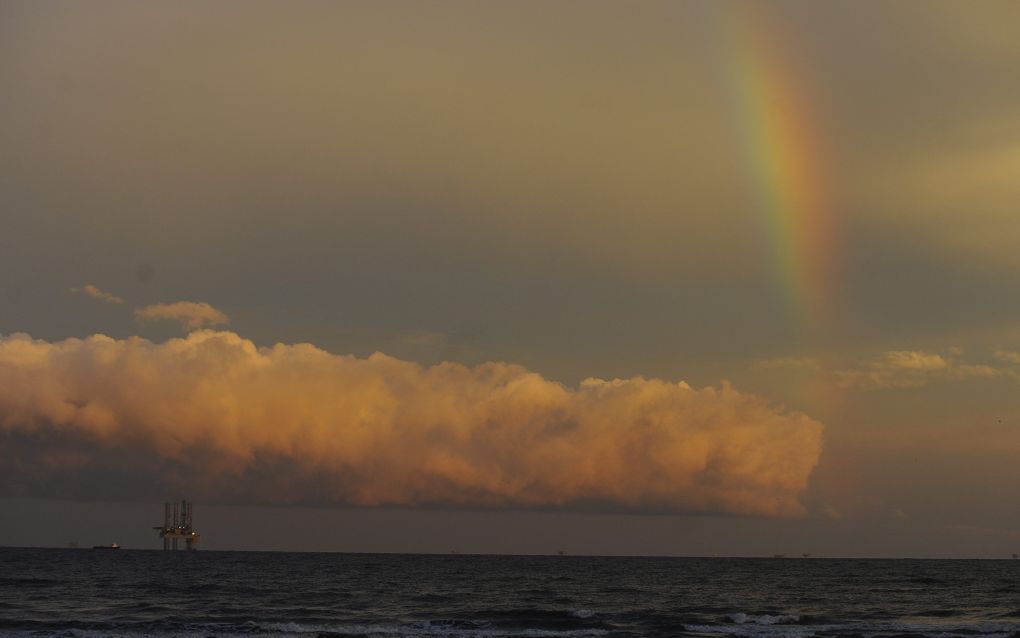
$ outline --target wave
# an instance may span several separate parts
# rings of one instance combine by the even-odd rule
[[[0,637],[21,638],[58,636],[62,638],[129,638],[154,637],[206,638],[212,636],[231,638],[246,636],[317,638],[593,638],[648,635],[649,625],[641,629],[607,626],[559,628],[528,626],[501,626],[498,621],[452,619],[396,623],[274,622],[261,621],[180,623],[158,622],[141,623],[29,622],[0,625]],[[716,624],[686,624],[669,631],[651,631],[656,635],[706,636],[713,638],[814,638],[854,637],[859,638],[1020,638],[1020,622],[901,622],[879,623],[853,621],[820,625],[803,624],[805,619],[795,614],[749,614],[738,612],[726,617],[729,622]],[[593,610],[577,609],[570,614],[579,619],[589,619],[599,615]]]
[[[28,577],[0,577],[0,588],[13,587],[47,587],[61,584],[61,580],[50,578]]]
[[[19,628],[0,628],[0,636],[13,638],[58,636],[62,638],[135,638],[161,636],[197,637],[205,638],[211,635],[224,638],[247,636],[293,636],[303,638],[310,636],[326,638],[521,638],[595,638],[606,636],[609,632],[602,628],[558,629],[500,627],[489,623],[451,620],[447,621],[425,621],[403,624],[348,624],[250,621],[236,624],[216,623],[154,626],[150,624],[132,624],[119,626],[113,623],[26,623]]]
[[[800,616],[796,615],[770,615],[766,614],[760,615],[749,615],[743,612],[739,612],[727,616],[731,621],[737,624],[742,624],[749,623],[761,625],[788,624],[800,622]]]
[[[824,624],[799,624],[804,621],[798,615],[753,615],[737,613],[729,615],[731,622],[727,624],[685,624],[682,629],[689,634],[708,636],[724,636],[738,638],[807,638],[837,636],[851,636],[862,638],[1020,638],[1020,623],[990,622],[984,621],[951,623],[941,622],[893,622],[887,623],[851,622]]]
[[[576,618],[585,619],[592,618],[598,613],[589,609],[577,609],[571,611],[570,614]]]

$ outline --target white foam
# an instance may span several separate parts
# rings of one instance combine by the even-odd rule
[[[326,633],[342,635],[395,636],[411,638],[419,637],[434,638],[468,638],[472,637],[493,638],[509,638],[521,636],[529,638],[586,638],[604,636],[609,632],[603,629],[549,630],[543,629],[504,629],[484,625],[477,627],[464,627],[442,622],[425,621],[408,625],[306,625],[294,623],[258,623],[258,629],[294,635],[313,633]]]
[[[751,623],[761,625],[786,624],[799,622],[800,616],[790,614],[784,615],[771,615],[765,614],[757,616],[739,612],[727,616],[731,621],[737,624]]]

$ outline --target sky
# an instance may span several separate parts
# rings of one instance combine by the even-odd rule
[[[346,2],[72,3],[8,0],[0,5],[0,545],[62,546],[71,541],[156,549],[163,501],[191,498],[203,548],[270,550],[733,555],[1006,557],[1020,548],[1020,156],[1020,7],[1016,3],[696,2]]]

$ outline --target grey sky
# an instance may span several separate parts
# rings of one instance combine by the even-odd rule
[[[910,537],[925,555],[999,555],[1020,543],[1016,456],[1020,449],[1020,380],[996,351],[1020,351],[1020,82],[1020,8],[1014,3],[761,3],[757,11],[774,25],[820,132],[816,143],[826,200],[838,230],[838,276],[825,291],[837,318],[808,338],[788,300],[766,212],[753,184],[725,33],[737,3],[445,3],[216,2],[200,5],[125,2],[67,3],[6,1],[0,12],[0,334],[23,332],[48,342],[97,333],[162,341],[181,334],[172,323],[140,323],[133,309],[185,300],[208,303],[230,316],[229,329],[261,346],[307,342],[336,354],[381,352],[420,363],[508,361],[572,387],[584,378],[646,377],[716,386],[723,380],[825,424],[824,449],[803,498],[808,514],[802,520],[614,515],[598,525],[578,512],[269,509],[281,521],[331,520],[384,542],[311,534],[212,544],[217,547],[450,550],[448,520],[483,535],[518,520],[522,536],[470,547],[475,551],[541,551],[575,537],[588,551],[622,553],[767,553],[799,550],[838,554],[911,554]],[[101,535],[113,533],[78,503],[16,500],[25,520],[0,526],[0,544],[61,543],[40,522],[47,516],[80,517]],[[838,372],[870,370],[889,351],[937,353],[950,362],[944,370],[890,370],[920,383],[841,387]],[[228,503],[203,504],[210,524],[229,533]],[[87,283],[126,300],[118,305],[69,290]],[[60,498],[53,490],[26,494],[0,485],[2,497]],[[108,505],[124,523],[144,506]],[[379,531],[418,525],[427,530],[415,538]],[[762,365],[763,361],[796,358],[811,365]],[[121,498],[113,488],[97,502]],[[965,366],[992,366],[984,376]]]

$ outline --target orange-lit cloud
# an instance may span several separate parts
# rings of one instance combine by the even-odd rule
[[[366,358],[335,355],[307,343],[260,348],[232,332],[199,331],[160,344],[136,337],[120,340],[104,336],[49,342],[18,334],[0,338],[0,448],[7,447],[19,472],[5,482],[21,493],[49,493],[62,471],[80,484],[85,477],[124,466],[153,469],[162,490],[185,489],[208,498],[271,503],[317,502],[366,506],[402,505],[619,508],[646,511],[696,511],[759,515],[796,515],[803,511],[798,499],[820,455],[823,427],[806,415],[782,412],[763,399],[728,387],[695,389],[686,384],[651,379],[589,380],[568,388],[517,365],[493,362],[470,368],[449,362],[427,368],[378,353]]]
[[[95,299],[114,304],[120,304],[124,303],[124,299],[111,293],[103,291],[91,284],[86,284],[80,287],[75,287],[70,289],[72,292],[84,294]]]
[[[146,306],[135,311],[136,318],[143,321],[162,320],[171,320],[180,322],[183,327],[189,330],[194,330],[202,327],[220,325],[229,323],[229,319],[225,313],[204,302],[182,301],[168,304],[163,303]]]

